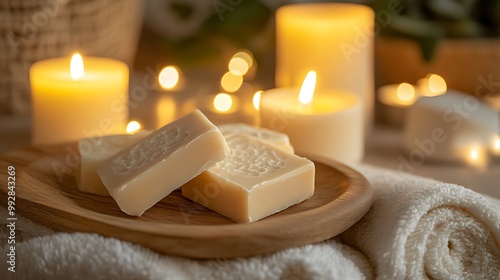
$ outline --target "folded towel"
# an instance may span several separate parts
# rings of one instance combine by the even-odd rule
[[[143,247],[112,238],[106,238],[96,234],[74,233],[55,233],[51,230],[18,216],[16,238],[20,242],[16,244],[16,273],[8,272],[5,260],[7,246],[2,246],[0,261],[0,279],[104,279],[129,280],[152,279],[307,279],[373,279],[373,271],[366,258],[357,251],[335,239],[319,243],[286,250],[272,254],[247,258],[239,258],[227,260],[196,260],[159,254]],[[2,224],[1,244],[7,244],[5,239],[7,235]],[[0,208],[2,215],[0,222],[6,221],[5,208]]]
[[[463,187],[367,166],[358,166],[358,170],[366,176],[374,188],[374,202],[369,212],[355,225],[341,235],[343,241],[358,249],[366,255],[374,267],[378,279],[500,279],[500,208],[476,193]]]

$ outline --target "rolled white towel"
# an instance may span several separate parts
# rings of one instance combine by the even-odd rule
[[[365,256],[336,239],[331,239],[323,242],[285,250],[276,253],[246,258],[239,258],[223,260],[196,260],[160,254],[135,244],[94,234],[82,233],[58,233],[18,216],[16,227],[23,236],[16,236],[16,272],[9,272],[5,260],[8,248],[5,241],[6,233],[0,232],[2,242],[0,248],[0,279],[102,279],[131,280],[154,279],[289,279],[373,279],[373,270]],[[0,211],[3,215],[6,208],[0,207]],[[1,219],[0,224],[7,220]]]
[[[358,223],[342,234],[342,239],[365,254],[375,268],[377,279],[500,279],[500,207],[480,195],[464,187],[363,165],[357,167],[367,178],[374,187],[374,202],[368,213]]]

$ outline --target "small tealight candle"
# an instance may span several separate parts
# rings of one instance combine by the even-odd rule
[[[392,107],[403,108],[411,106],[415,101],[417,97],[415,89],[413,85],[406,83],[402,83],[398,85],[387,85],[379,88],[378,93],[378,99],[381,103]]]
[[[488,164],[488,152],[485,147],[478,143],[471,143],[467,145],[460,145],[461,143],[457,141],[455,148],[458,155],[462,160],[462,162],[472,167],[480,169],[484,169]]]
[[[261,126],[266,128],[285,133],[289,136],[292,145],[298,155],[324,157],[348,163],[355,163],[360,161],[363,156],[364,137],[363,114],[362,105],[356,95],[345,91],[322,90],[316,93],[314,92],[315,82],[315,73],[309,72],[305,79],[301,89],[290,87],[272,89],[262,93],[260,105]]]
[[[88,57],[82,58],[78,53],[71,58],[53,58],[40,61],[33,64],[30,69],[30,80],[32,95],[32,109],[33,127],[32,136],[34,144],[48,144],[73,141],[86,137],[98,137],[103,135],[124,133],[128,115],[128,88],[129,70],[125,63],[108,58]]]
[[[135,121],[130,121],[127,126],[126,128],[126,132],[129,134],[133,134],[137,132],[141,129],[141,126],[139,122]]]
[[[378,99],[380,103],[383,107],[381,109],[385,121],[393,125],[399,126],[402,125],[406,108],[410,106],[415,102],[418,97],[418,93],[413,85],[406,83],[402,83],[400,84],[395,84],[383,86],[378,89]]]
[[[426,96],[437,96],[443,94],[445,94],[447,90],[447,85],[444,79],[440,76],[436,74],[428,74],[426,77],[417,81],[417,85],[419,88],[421,95]]]
[[[493,155],[498,156],[500,156],[500,136],[496,136],[494,140],[492,146],[492,150],[491,148]]]

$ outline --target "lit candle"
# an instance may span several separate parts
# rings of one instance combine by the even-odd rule
[[[456,139],[454,147],[454,151],[459,161],[477,169],[485,169],[488,165],[488,153],[487,148],[480,143],[476,141],[471,141],[469,137],[469,141],[460,141],[464,139]]]
[[[32,94],[33,144],[45,144],[70,141],[75,141],[84,137],[97,137],[110,134],[125,133],[128,114],[128,86],[129,70],[125,63],[115,60],[106,58],[86,57],[82,59],[80,55],[75,55],[71,58],[53,58],[37,62],[30,67],[30,78]]]
[[[129,134],[134,134],[139,131],[140,131],[141,127],[140,123],[136,121],[130,121],[127,126],[126,128],[126,132]]]
[[[408,157],[413,165],[419,165],[426,159],[442,161],[466,162],[477,166],[486,164],[488,151],[498,138],[500,123],[497,112],[476,98],[470,95],[448,90],[446,94],[430,97],[421,97],[406,111],[404,130],[402,141],[403,146],[409,154]]]
[[[316,70],[318,77],[318,83],[317,88],[319,92],[335,89],[348,91],[357,95],[364,108],[365,124],[368,129],[371,125],[374,101],[373,62],[374,12],[370,7],[356,4],[336,3],[307,3],[281,6],[276,13],[276,86],[281,87],[299,87],[303,78],[311,68]]]
[[[382,106],[379,110],[384,120],[390,124],[398,126],[402,125],[404,119],[405,109],[410,106],[415,102],[419,95],[414,86],[410,84],[406,83],[400,84],[395,84],[383,86],[378,89],[377,94],[377,98]]]
[[[378,99],[382,104],[393,107],[404,108],[411,106],[415,101],[417,97],[416,90],[415,92],[415,87],[407,83],[403,83],[398,85],[389,85],[383,86],[378,89]]]
[[[301,155],[326,157],[348,163],[357,163],[363,158],[363,110],[358,97],[354,94],[343,91],[324,90],[315,92],[315,74],[309,74],[301,89],[290,87],[272,89],[262,93],[260,105],[261,126],[281,132],[286,133],[297,153]]]
[[[500,156],[500,136],[496,136],[492,142],[491,148],[492,152],[492,154],[496,156]]]
[[[428,74],[426,77],[417,81],[417,85],[419,88],[420,94],[424,96],[437,96],[446,93],[447,89],[447,85],[444,79],[440,76],[436,74]]]

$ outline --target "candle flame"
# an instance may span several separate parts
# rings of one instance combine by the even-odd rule
[[[307,105],[311,103],[313,97],[316,84],[316,72],[312,70],[307,73],[300,90],[299,97],[299,102],[304,105]]]
[[[73,80],[77,80],[81,78],[83,76],[84,72],[84,65],[82,57],[79,53],[77,53],[72,56],[70,64],[70,73]]]
[[[487,151],[484,146],[481,145],[476,143],[476,144],[469,147],[467,151],[466,157],[465,159],[468,164],[477,168],[484,168],[487,166],[488,162],[487,155]]]
[[[496,155],[500,156],[500,136],[497,136],[495,140],[494,139],[492,147],[493,149],[493,153]]]
[[[254,94],[253,99],[253,105],[256,110],[260,110],[260,103],[262,91],[258,91]]]
[[[165,89],[171,89],[175,87],[178,84],[179,80],[179,73],[178,69],[174,66],[168,66],[163,68],[160,72],[158,76],[158,80],[161,87]]]
[[[431,96],[435,96],[443,94],[447,91],[447,85],[443,77],[440,76],[436,74],[430,74],[429,76],[428,74],[429,84],[429,90],[431,94]]]
[[[213,101],[214,108],[218,111],[222,112],[226,112],[230,110],[232,106],[233,101],[231,96],[228,94],[224,93],[220,93],[216,95]]]
[[[413,86],[407,83],[403,83],[398,86],[397,93],[398,98],[403,101],[408,101],[412,100],[415,96],[415,90]]]
[[[130,121],[127,126],[126,131],[127,133],[132,134],[140,130],[141,128],[141,126],[139,122],[135,121]]]
[[[470,151],[470,157],[472,161],[477,161],[479,153],[477,149],[474,149]]]

